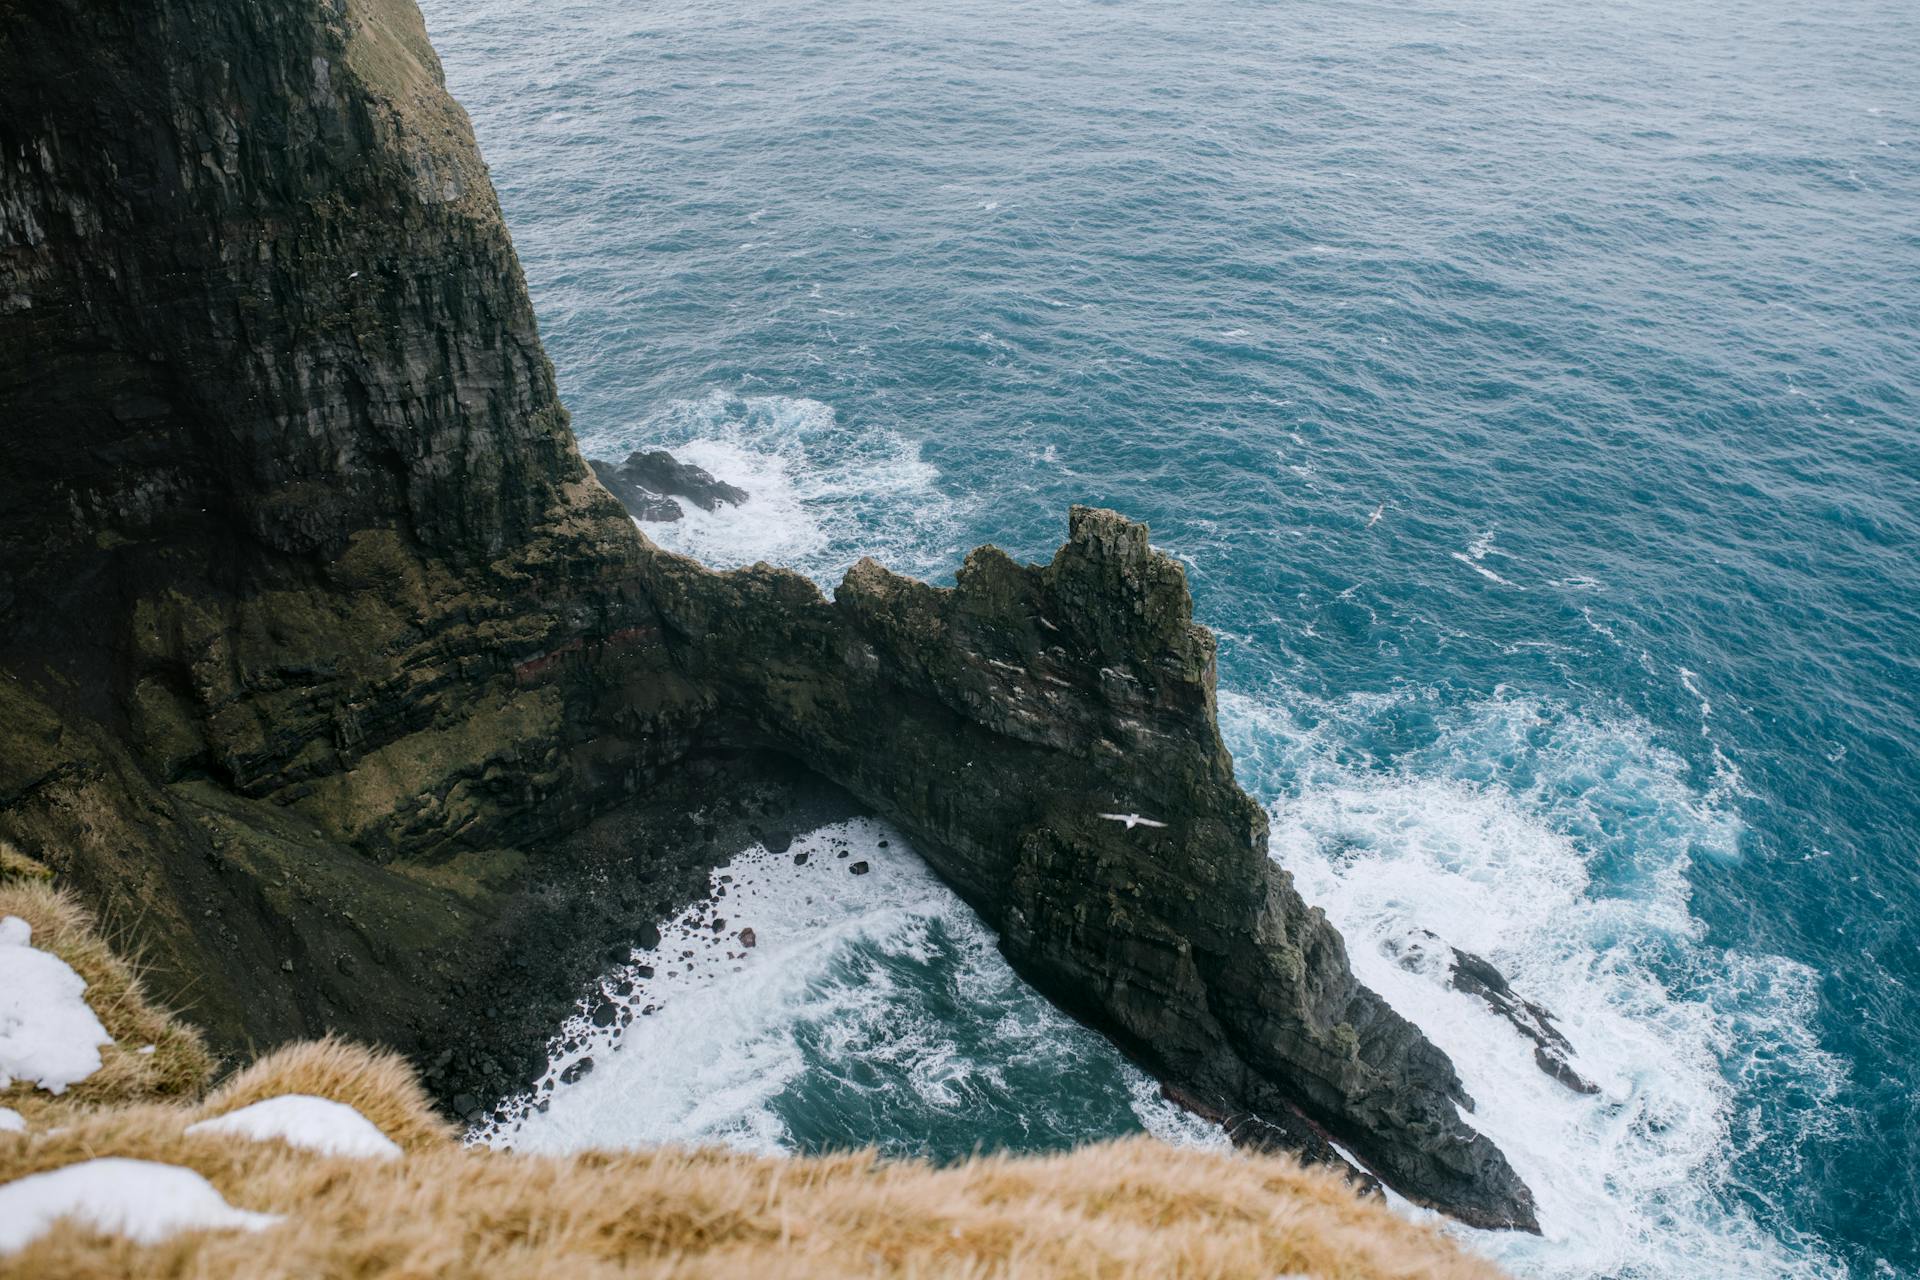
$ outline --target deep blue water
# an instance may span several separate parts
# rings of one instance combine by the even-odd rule
[[[426,0],[429,24],[488,155],[583,448],[598,455],[664,443],[756,493],[732,518],[650,531],[715,563],[785,560],[830,583],[861,553],[940,579],[983,540],[1038,560],[1060,540],[1069,502],[1117,506],[1187,565],[1200,617],[1220,634],[1223,726],[1249,788],[1274,810],[1274,851],[1347,934],[1357,968],[1460,1061],[1481,1115],[1543,1200],[1546,1241],[1476,1240],[1522,1274],[1920,1276],[1920,839],[1920,18],[1907,0],[1437,5],[1214,3],[636,5],[618,0]],[[841,1043],[815,1008],[775,1037],[798,1052],[768,1133],[794,1147],[873,1139],[906,1150],[1070,1141],[1136,1125],[1115,1068],[1024,1071],[952,1104],[975,1128],[931,1139],[928,1095],[867,1073],[861,1104],[820,1118],[843,1075],[870,1067],[888,1019]],[[1561,1017],[1602,1097],[1557,1094],[1500,1026],[1385,953],[1416,924],[1490,956]],[[870,937],[833,963],[964,1029],[982,951],[946,939],[873,952]],[[951,1077],[988,1071],[1010,1042],[956,1031]]]

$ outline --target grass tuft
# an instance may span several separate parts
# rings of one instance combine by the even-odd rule
[[[56,1099],[23,1080],[0,1092],[0,1103],[14,1108],[30,1120],[42,1111],[197,1096],[212,1076],[215,1065],[198,1030],[176,1019],[149,999],[135,967],[113,951],[99,934],[92,916],[71,897],[39,878],[0,879],[0,918],[17,915],[32,927],[32,945],[65,960],[87,983],[85,999],[115,1043],[101,1048],[102,1068]]]

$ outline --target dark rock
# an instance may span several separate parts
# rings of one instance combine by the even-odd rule
[[[717,917],[712,920],[711,928],[713,932],[718,933],[723,932],[727,921],[723,918]]]
[[[607,491],[617,498],[633,518],[644,521],[671,521],[683,518],[684,511],[671,495],[683,497],[705,510],[714,511],[723,503],[736,506],[748,500],[747,492],[717,479],[700,467],[681,463],[664,450],[635,451],[620,465],[594,458],[588,464]]]
[[[465,1117],[478,1111],[480,1104],[479,1099],[473,1095],[464,1093],[455,1096],[452,1103],[455,1114]]]
[[[797,866],[806,864],[809,858],[809,854],[803,851],[793,854],[793,864]]]
[[[590,1055],[577,1060],[562,1071],[559,1078],[561,1083],[571,1085],[591,1073],[594,1067],[594,1060]]]
[[[1451,958],[1448,983],[1458,990],[1479,997],[1535,1045],[1534,1058],[1541,1070],[1575,1092],[1592,1095],[1600,1092],[1599,1087],[1580,1074],[1568,1061],[1573,1055],[1572,1045],[1553,1023],[1553,1015],[1543,1007],[1516,994],[1503,974],[1492,964],[1476,954],[1449,947]]]
[[[629,477],[623,467],[603,460],[590,459],[588,464],[601,483],[623,506],[634,519],[655,522],[669,522],[683,519],[684,511],[674,499],[649,489]]]
[[[1599,1086],[1588,1080],[1577,1072],[1565,1058],[1543,1046],[1536,1045],[1533,1058],[1541,1070],[1575,1092],[1588,1095],[1597,1095],[1600,1091]]]
[[[754,948],[757,944],[757,937],[752,927],[742,928],[738,936],[743,948]]]
[[[749,496],[744,490],[718,480],[699,466],[678,462],[670,453],[659,449],[631,453],[621,468],[621,474],[631,482],[655,493],[684,497],[707,511],[715,510],[723,503],[737,506],[747,501]]]
[[[593,1008],[590,1015],[591,1023],[597,1027],[608,1027],[616,1020],[618,1013],[617,1006],[610,1002],[601,1001]]]
[[[870,869],[869,864],[864,860],[854,862],[848,867],[848,871],[852,874],[858,876],[868,874]]]
[[[649,965],[637,965],[635,971],[641,979],[650,979],[654,977],[654,968]]]
[[[651,922],[643,922],[638,929],[636,945],[640,950],[652,950],[658,948],[662,939],[661,933],[657,925]]]
[[[776,854],[784,852],[791,847],[794,838],[792,832],[777,829],[765,833],[760,837],[762,845],[771,852]]]

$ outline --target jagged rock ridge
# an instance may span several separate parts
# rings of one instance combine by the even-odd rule
[[[1014,966],[1058,1002],[1106,1031],[1196,1106],[1259,1121],[1279,1140],[1325,1157],[1330,1134],[1408,1195],[1482,1225],[1533,1226],[1532,1199],[1494,1146],[1458,1118],[1467,1100],[1446,1057],[1351,976],[1340,937],[1265,856],[1265,815],[1237,788],[1214,724],[1212,638],[1195,624],[1181,570],[1121,516],[1076,508],[1066,546],[1044,567],[981,548],[945,591],[861,563],[829,602],[802,576],[762,567],[719,575],[649,545],[576,454],[484,168],[407,0],[329,0],[318,5],[161,0],[144,8],[46,6],[12,13],[0,38],[0,706],[0,830],[54,867],[148,949],[157,973],[228,1046],[342,1029],[432,1056],[448,1029],[440,1007],[468,973],[524,943],[536,885],[588,883],[555,842],[759,752],[802,762],[908,830],[935,868],[997,926]],[[635,851],[619,868],[636,918],[667,869]],[[565,906],[573,933],[624,908],[596,889]],[[1102,813],[1140,813],[1165,826],[1121,825]]]

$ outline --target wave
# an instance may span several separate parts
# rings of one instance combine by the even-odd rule
[[[1737,859],[1742,828],[1736,814],[1687,787],[1684,762],[1656,745],[1645,725],[1585,717],[1549,703],[1505,696],[1450,710],[1423,694],[1365,695],[1333,704],[1221,694],[1222,728],[1250,788],[1270,804],[1272,855],[1345,934],[1355,972],[1451,1056],[1479,1107],[1467,1119],[1497,1142],[1538,1196],[1544,1238],[1461,1231],[1461,1235],[1520,1275],[1571,1277],[1833,1276],[1845,1270],[1812,1246],[1786,1246],[1758,1219],[1794,1173],[1795,1148],[1841,1087],[1844,1069],[1813,1034],[1817,974],[1787,959],[1715,947],[1689,908],[1695,855]],[[1572,1065],[1600,1088],[1593,1098],[1573,1093],[1537,1068],[1530,1043],[1477,999],[1447,988],[1444,974],[1406,966],[1407,942],[1422,929],[1494,962],[1522,995],[1551,1009],[1575,1049]],[[1814,1103],[1783,1119],[1804,1129],[1773,1134],[1767,1145],[1770,1180],[1763,1185],[1735,1168],[1734,1113],[1788,1084]],[[1418,745],[1407,746],[1409,722],[1430,725]]]
[[[783,396],[742,397],[717,391],[699,398],[670,401],[630,428],[594,435],[583,446],[587,453],[620,457],[635,448],[662,447],[751,494],[747,504],[707,512],[687,503],[683,520],[640,526],[658,544],[723,570],[763,561],[800,570],[829,589],[853,562],[868,554],[898,570],[922,576],[950,574],[958,564],[965,513],[959,502],[941,490],[937,469],[922,459],[918,444],[887,428],[846,425],[832,407],[818,400]]]
[[[629,1024],[595,1028],[586,1004],[554,1037],[547,1072],[502,1120],[475,1130],[472,1140],[531,1152],[679,1144],[716,1144],[762,1153],[876,1146],[896,1154],[953,1158],[979,1148],[1057,1149],[1143,1129],[1169,1141],[1223,1145],[1222,1133],[1161,1099],[1153,1081],[1026,986],[999,955],[994,934],[924,866],[896,830],[863,818],[822,828],[777,854],[756,845],[711,873],[709,898],[662,928],[662,942],[606,979]],[[740,929],[753,929],[755,946],[742,946]]]

